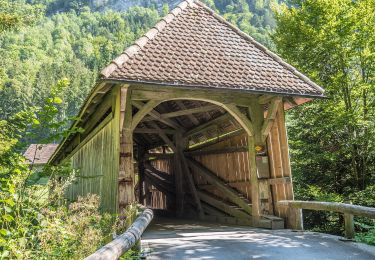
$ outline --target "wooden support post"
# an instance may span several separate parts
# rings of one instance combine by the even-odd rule
[[[144,162],[145,164],[144,158],[146,151],[144,147],[142,146],[138,146],[138,175],[139,185],[138,183],[139,189],[139,196],[138,194],[139,199],[139,203],[143,205],[144,203],[144,189],[145,169]]]
[[[345,231],[345,237],[348,239],[353,239],[355,235],[354,224],[354,216],[351,214],[344,213]]]
[[[248,157],[250,174],[251,190],[252,215],[255,218],[259,218],[261,213],[260,212],[260,208],[259,189],[259,185],[257,176],[256,161],[255,143],[254,136],[248,136]]]
[[[127,87],[122,87],[121,94],[120,107],[123,108],[122,114],[123,116],[123,123],[121,131],[120,146],[120,158],[119,181],[118,199],[119,203],[119,213],[122,214],[125,207],[131,203],[135,201],[134,186],[134,176],[133,153],[133,139],[131,125],[132,119],[131,90]]]
[[[264,111],[263,106],[258,102],[250,103],[249,109],[249,113],[253,127],[253,136],[248,136],[249,152],[249,164],[251,185],[252,199],[254,222],[262,215],[268,215],[272,214],[272,199],[270,193],[269,176],[266,177],[259,174],[260,169],[258,164],[262,162],[263,158],[259,156],[259,163],[257,159],[258,154],[262,156],[267,156],[266,143],[262,133],[262,127],[264,123]],[[261,179],[258,177],[262,177]]]
[[[287,219],[286,223],[288,229],[289,228],[293,230],[302,230],[304,229],[303,224],[303,215],[302,209],[293,208],[289,207],[287,210]]]
[[[272,127],[275,120],[276,114],[278,110],[279,106],[279,105],[282,101],[281,97],[274,97],[268,107],[267,117],[266,120],[264,120],[261,131],[262,135],[262,140],[264,143],[266,139],[270,132]]]
[[[199,196],[198,195],[196,187],[194,181],[192,173],[189,168],[188,165],[186,158],[183,151],[185,149],[188,147],[188,141],[186,138],[182,138],[177,140],[177,142],[181,142],[179,143],[181,144],[176,146],[178,147],[177,154],[178,152],[181,159],[181,164],[183,175],[186,176],[190,191],[194,200],[197,210],[199,219],[203,219],[204,217],[204,213]]]
[[[184,206],[184,196],[185,190],[184,192],[183,176],[183,172],[181,164],[182,159],[181,157],[181,153],[180,153],[176,151],[183,150],[184,147],[182,145],[180,141],[182,138],[182,134],[178,131],[174,137],[176,146],[174,150],[174,156],[173,161],[175,177],[176,200],[176,213],[177,217],[181,217],[183,216]]]

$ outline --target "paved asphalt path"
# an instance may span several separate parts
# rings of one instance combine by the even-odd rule
[[[258,259],[286,259],[290,260],[301,259],[336,259],[340,260],[347,259],[353,259],[357,260],[366,259],[375,259],[375,247],[365,245],[360,243],[346,242],[340,241],[339,237],[317,233],[309,232],[295,232],[288,230],[269,230],[201,222],[198,223],[191,221],[160,219],[162,220],[154,220],[142,237],[142,248],[147,256],[147,260],[164,259],[162,260],[175,259],[221,259],[225,260]]]

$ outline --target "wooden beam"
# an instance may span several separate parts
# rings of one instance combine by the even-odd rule
[[[151,164],[146,162],[145,164],[144,162],[144,167],[155,175],[159,177],[160,179],[164,179],[167,182],[171,184],[173,184],[174,178],[174,176],[170,174],[160,171],[154,168]]]
[[[189,138],[200,133],[203,133],[210,129],[214,126],[223,122],[227,121],[231,118],[230,114],[227,113],[208,121],[194,128],[187,131],[184,135],[184,137],[188,137]]]
[[[264,94],[264,95],[259,96],[258,99],[258,103],[264,105],[262,104],[266,104],[270,102],[275,96],[271,95]]]
[[[113,96],[110,92],[109,94],[105,96],[103,100],[95,109],[95,113],[92,114],[86,121],[79,125],[79,127],[83,127],[84,131],[85,132],[81,133],[82,139],[84,139],[98,123],[99,121],[107,111],[111,108],[113,100]]]
[[[154,129],[155,128],[158,132],[159,130],[159,135],[168,146],[172,149],[175,154],[177,150],[176,151],[176,147],[175,145],[169,138],[158,126],[155,122],[150,122],[150,123]]]
[[[187,151],[194,151],[205,148],[223,141],[230,139],[235,136],[241,135],[241,134],[245,133],[244,129],[240,128],[240,129],[235,130],[228,133],[225,133],[216,137],[199,143],[191,145]]]
[[[181,138],[181,134],[176,140],[179,144],[180,145],[177,145],[179,156],[181,160],[182,171],[188,182],[189,188],[194,200],[195,204],[197,208],[199,219],[203,219],[204,217],[204,213],[199,196],[198,195],[196,187],[194,181],[192,173],[189,168],[188,165],[185,155],[183,154],[183,150],[187,147],[188,141],[187,143],[187,139]]]
[[[175,129],[182,131],[184,131],[184,130],[179,124],[172,120],[168,118],[166,119],[161,118],[161,114],[155,110],[153,109],[149,111],[149,115],[155,119]],[[139,109],[140,109],[143,107],[143,103],[139,101],[133,101],[133,105]],[[158,102],[161,100],[157,101]]]
[[[157,130],[159,129],[143,128],[135,128],[133,132],[135,133],[142,134],[160,134],[161,132],[165,134],[175,134],[176,132],[176,130],[172,129],[163,129]]]
[[[164,181],[163,181],[152,174],[148,171],[146,169],[145,174],[145,180],[154,186],[160,191],[169,197],[173,198],[175,195],[174,196],[173,186],[170,185]]]
[[[139,87],[132,83],[132,85],[135,89],[133,100],[148,100],[152,99],[171,100],[195,100],[211,102],[224,103],[235,103],[242,106],[248,106],[258,95],[251,93],[232,93],[228,96],[228,92],[223,90],[201,89],[181,88],[158,86],[153,87],[141,85]]]
[[[279,178],[269,179],[269,184],[271,185],[275,185],[282,184],[291,183],[291,178],[289,177],[281,177]]]
[[[161,114],[161,118],[169,118],[183,116],[189,116],[195,113],[202,113],[214,110],[219,108],[221,108],[216,105],[210,105],[199,107],[188,109],[187,110],[184,104],[180,101],[176,101],[177,104],[181,104],[179,103],[183,104],[178,106],[182,107],[182,110],[177,111],[168,113]],[[199,122],[194,116],[195,120],[191,118],[190,118],[195,124],[199,124]]]
[[[248,148],[249,147],[243,146],[239,146],[237,147],[227,147],[220,149],[199,150],[191,151],[185,151],[186,156],[187,155],[194,156],[200,155],[219,154],[230,153],[243,152],[247,152]]]
[[[271,130],[272,127],[275,120],[276,114],[278,110],[279,105],[282,101],[282,98],[280,97],[276,97],[272,99],[270,104],[268,108],[267,116],[266,120],[264,120],[261,131],[262,135],[262,140],[265,142],[266,139]]]
[[[248,135],[252,136],[254,133],[253,124],[245,114],[241,112],[235,104],[228,104],[224,106],[226,109],[237,121],[244,129],[248,134]]]
[[[145,156],[146,160],[147,159],[154,157],[157,159],[170,159],[175,155],[172,153],[147,153]]]
[[[126,232],[118,236],[112,241],[107,244],[98,250],[94,253],[84,259],[85,260],[93,260],[116,259],[120,259],[122,255],[123,255],[137,244],[135,243],[140,240],[143,233],[146,228],[150,223],[153,217],[153,212],[149,209],[145,209],[135,220],[131,225],[126,231]]]
[[[187,113],[187,117],[191,120],[194,125],[199,125],[200,122],[199,121],[192,113],[188,114]],[[181,100],[177,100],[176,103],[179,107],[179,108],[183,110],[187,110],[186,106],[184,104]]]
[[[220,191],[224,193],[232,202],[239,206],[243,209],[248,213],[251,214],[252,210],[249,202],[246,200],[240,197],[240,195],[232,188],[212,172],[204,166],[198,162],[193,159],[189,158],[187,161],[190,166],[191,167],[197,171],[194,171],[205,179],[210,183],[216,185]]]
[[[242,211],[231,206],[224,202],[219,200],[205,192],[199,191],[197,191],[199,198],[208,204],[223,211],[228,214],[235,217],[240,218],[248,219],[249,217],[249,215]]]
[[[202,207],[205,213],[206,211],[207,215],[214,216],[219,216],[223,217],[228,216],[227,214],[212,206],[211,205],[204,202],[203,204],[202,202]]]
[[[155,107],[161,103],[161,101],[159,100],[151,100],[149,101],[141,107],[137,107],[139,110],[133,117],[131,129],[135,129],[144,116],[151,112]],[[137,104],[141,105],[142,101]]]
[[[122,135],[122,131],[124,124],[125,113],[126,107],[126,103],[130,101],[126,100],[130,98],[129,97],[131,94],[131,90],[130,90],[128,85],[124,85],[120,90],[120,127],[119,132],[120,130],[120,135]]]
[[[288,207],[300,209],[318,210],[324,211],[339,212],[339,213],[355,215],[365,217],[371,218],[375,218],[375,208],[355,205],[335,202],[310,201],[303,201],[287,200],[277,201],[277,205],[283,207]]]
[[[292,106],[290,107],[298,106],[298,104],[295,100],[294,97],[284,97],[284,98],[286,101],[287,102]]]

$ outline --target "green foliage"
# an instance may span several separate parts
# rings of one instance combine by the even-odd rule
[[[370,225],[359,222],[355,222],[356,226],[362,229],[363,230],[365,230],[365,232],[357,233],[355,237],[356,241],[365,243],[371,245],[375,246],[375,222],[373,219],[372,222]]]
[[[11,1],[7,0],[0,0],[0,33],[7,30],[17,29],[19,27],[32,24],[42,16],[44,9],[43,5],[32,5],[28,4],[21,0],[15,0]]]
[[[62,80],[50,89],[50,95],[45,99],[43,107],[30,107],[30,111],[18,113],[8,121],[0,121],[0,172],[0,211],[1,215],[0,222],[0,258],[35,259],[81,259],[89,255],[111,240],[111,233],[121,232],[138,213],[136,206],[131,206],[127,211],[128,217],[125,221],[121,221],[115,216],[100,213],[100,198],[96,195],[89,194],[85,197],[81,197],[75,202],[68,204],[64,197],[67,188],[76,177],[76,171],[71,168],[70,164],[57,166],[47,166],[41,171],[37,171],[27,165],[18,151],[18,147],[22,144],[19,138],[31,135],[34,139],[37,131],[50,130],[50,135],[39,139],[43,144],[67,134],[59,131],[64,122],[59,116],[59,107],[64,104],[59,95],[68,85],[67,80]],[[68,131],[80,131],[80,129],[71,129]]]
[[[59,107],[59,119],[67,118],[75,116],[96,80],[98,70],[105,66],[118,55],[140,35],[157,22],[159,16],[156,10],[139,7],[134,7],[123,13],[111,11],[100,13],[87,10],[78,14],[74,12],[56,14],[49,17],[45,17],[34,26],[22,29],[17,32],[5,32],[0,35],[0,86],[0,119],[8,119],[17,112],[29,110],[30,107],[43,107],[45,100],[50,94],[50,86],[58,85],[60,79],[65,78],[69,80],[69,85],[59,90],[59,97],[64,101]],[[49,127],[43,136],[50,135]]]
[[[276,12],[277,27],[273,38],[279,53],[303,72],[325,88],[328,99],[318,100],[297,108],[288,113],[288,130],[294,178],[297,188],[297,198],[305,199],[330,200],[330,194],[334,194],[334,202],[340,193],[340,201],[348,202],[351,200],[356,204],[374,207],[375,159],[375,116],[375,89],[374,85],[375,73],[375,25],[374,0],[355,1],[347,0],[306,0],[293,0],[288,7],[285,3],[275,8]],[[324,230],[338,230],[340,228],[322,227],[323,219],[310,219],[310,224]],[[311,185],[319,186],[319,194],[310,189]],[[323,217],[328,217],[330,213],[319,213]]]

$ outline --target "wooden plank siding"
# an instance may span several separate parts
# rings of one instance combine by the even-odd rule
[[[105,211],[116,212],[117,204],[117,188],[116,190],[118,172],[115,161],[116,144],[113,143],[114,120],[111,121],[71,157],[72,167],[77,170],[77,175],[76,179],[72,185],[68,187],[67,194],[69,200],[73,201],[79,196],[83,196],[89,193],[100,195],[102,208]]]
[[[271,175],[271,179],[283,178],[288,177],[291,179],[291,172],[289,156],[287,137],[286,129],[285,124],[285,118],[283,106],[284,105],[280,104],[276,116],[276,120],[272,127],[269,135],[267,139],[268,148],[269,154]],[[280,183],[276,183],[273,185],[271,185],[271,191],[273,199],[274,207],[274,211],[275,215],[283,218],[287,218],[288,214],[287,209],[283,208],[277,206],[277,201],[284,200],[294,200],[293,192],[293,188],[292,181],[288,182]]]
[[[169,206],[166,195],[165,195],[161,192],[151,185],[150,189],[151,195],[151,203],[146,206],[153,208],[154,209],[171,209],[167,207]],[[150,163],[154,168],[158,170],[172,175],[173,173],[172,171],[173,167],[172,162],[172,158],[170,159],[154,160]]]
[[[114,90],[112,113],[108,116],[113,118],[94,135],[81,147],[70,156],[70,160],[73,168],[77,171],[76,177],[73,183],[67,188],[66,195],[68,200],[72,201],[76,200],[78,196],[84,196],[90,193],[99,195],[101,200],[101,209],[103,212],[118,213],[118,185],[119,163],[119,97]]]

